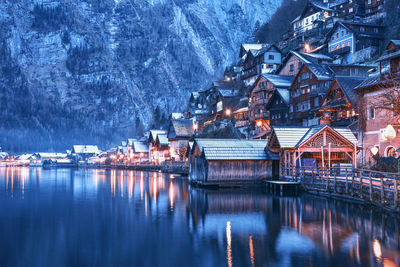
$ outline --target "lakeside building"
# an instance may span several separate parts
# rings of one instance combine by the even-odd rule
[[[128,153],[131,159],[130,160],[138,161],[140,162],[144,161],[148,161],[150,152],[149,146],[145,143],[147,142],[139,141],[134,141],[132,145],[132,150],[129,152]]]
[[[153,129],[147,132],[147,144],[149,148],[149,158],[150,162],[154,162],[155,160],[155,153],[157,149],[156,145],[155,144],[157,137],[159,134],[166,135],[166,131],[165,130],[161,130]]]
[[[167,137],[169,142],[170,142],[170,146],[171,158],[177,161],[185,161],[186,150],[188,146],[189,140],[194,136],[195,130],[195,125],[192,119],[174,119],[170,121]]]
[[[97,145],[74,145],[72,150],[71,153],[73,157],[77,160],[87,160],[88,158],[96,156],[100,154],[101,152],[98,147]]]
[[[170,142],[169,142],[166,134],[157,134],[156,139],[153,146],[152,145],[151,156],[151,162],[157,164],[161,164],[165,162],[166,160],[170,160],[171,159],[170,146]]]
[[[357,168],[357,161],[355,156],[361,148],[357,146],[357,139],[349,128],[343,127],[331,127],[327,125],[320,125],[311,127],[272,127],[271,137],[268,141],[267,149],[273,152],[280,154],[281,169],[283,174],[285,169],[287,170],[293,167],[322,167],[331,166],[332,164],[345,163],[351,164]]]
[[[360,96],[360,103],[362,119],[361,123],[362,127],[361,135],[361,139],[363,146],[363,164],[371,165],[373,161],[374,156],[398,156],[397,150],[400,146],[400,114],[393,110],[393,107],[398,112],[399,106],[397,102],[400,97],[400,49],[395,49],[392,42],[390,42],[384,55],[379,59],[380,69],[379,73],[375,76],[365,80],[359,85],[356,88]]]
[[[279,177],[279,158],[278,154],[272,153],[265,150],[267,140],[222,139],[202,139],[196,138],[191,151],[189,160],[190,164],[189,181],[205,185],[212,185],[231,184],[247,182],[254,182],[270,177]]]

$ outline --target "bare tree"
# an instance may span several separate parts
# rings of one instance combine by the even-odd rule
[[[378,87],[379,89],[384,91],[384,93],[378,96],[377,101],[374,107],[377,109],[382,109],[387,110],[393,112],[395,117],[400,116],[400,77],[393,74],[389,74],[381,82]]]

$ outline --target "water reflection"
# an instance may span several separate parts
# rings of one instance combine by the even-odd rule
[[[218,190],[191,188],[181,179],[169,175],[121,170],[106,170],[18,168],[0,168],[0,233],[2,237],[0,244],[0,266],[28,265],[32,266],[63,265],[123,265],[154,266],[263,266],[267,265],[286,266],[321,266],[325,265],[360,266],[400,266],[399,234],[399,222],[396,218],[362,206],[307,195],[283,197],[269,194],[262,189],[232,189]]]

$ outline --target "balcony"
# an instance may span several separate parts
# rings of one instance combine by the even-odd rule
[[[330,54],[331,56],[344,54],[346,53],[350,53],[351,51],[351,50],[349,46],[345,46],[347,47],[340,48],[336,50],[332,51],[330,51]]]

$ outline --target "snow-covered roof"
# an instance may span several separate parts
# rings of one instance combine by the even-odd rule
[[[133,144],[133,151],[136,153],[148,153],[149,151],[149,147],[144,142],[136,141]]]
[[[272,160],[280,159],[278,155],[265,150],[268,140],[257,140],[235,139],[195,139],[195,144],[204,155],[207,160]]]
[[[318,63],[317,59],[332,59],[329,57],[325,56],[311,53],[309,54],[299,52],[291,51],[291,53],[299,58],[313,73],[319,80],[328,80],[332,79],[333,75],[332,71],[330,69],[328,65]]]
[[[281,88],[277,88],[276,90],[279,94],[285,103],[285,104],[289,104],[290,100],[290,91],[287,89]]]
[[[31,158],[32,156],[32,154],[25,154],[21,155],[17,158],[20,160],[27,160]]]
[[[241,108],[233,112],[234,114],[238,113],[247,112],[249,111],[248,107],[245,107]]]
[[[134,144],[132,143],[138,140],[134,138],[128,138],[127,140],[127,144],[128,146],[132,146]]]
[[[223,97],[234,97],[239,95],[239,91],[238,90],[224,89],[220,89],[218,90]]]
[[[172,119],[179,119],[184,118],[183,114],[181,113],[172,113],[171,116]]]
[[[157,136],[158,142],[159,140],[160,145],[168,145],[171,143],[168,140],[167,135],[165,134],[158,134]]]
[[[38,156],[43,159],[52,159],[63,158],[67,157],[67,154],[65,153],[54,153],[42,152],[38,152],[40,153],[35,153],[31,156]]]
[[[278,75],[272,74],[263,74],[262,76],[266,79],[276,87],[281,88],[289,88],[293,82],[295,77],[293,76]]]
[[[97,146],[98,145],[74,145],[73,148],[74,153],[77,154],[95,154],[100,153],[100,151]]]
[[[194,132],[193,121],[189,119],[172,119],[170,123],[168,134],[168,138],[188,138],[192,136],[193,136]]]
[[[354,144],[357,144],[357,139],[349,128],[343,127],[332,127],[325,125],[317,125],[319,126],[307,127],[273,127],[273,131],[279,143],[281,148],[297,148],[303,144],[324,128],[328,127],[332,129],[349,141]]]

